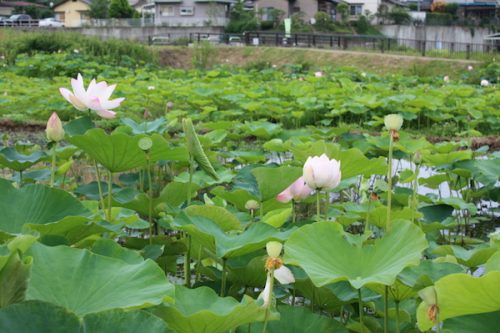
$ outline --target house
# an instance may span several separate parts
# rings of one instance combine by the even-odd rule
[[[65,27],[78,27],[82,25],[85,21],[89,20],[89,15],[91,0],[63,0],[54,6],[55,15],[57,19],[64,23]]]
[[[170,26],[210,26],[219,27],[224,26],[229,22],[230,7],[236,1],[232,0],[153,0],[154,4],[154,21],[155,25]]]

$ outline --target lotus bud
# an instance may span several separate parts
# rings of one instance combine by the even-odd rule
[[[420,151],[418,150],[417,150],[414,155],[414,162],[417,164],[421,164],[422,162],[422,155]]]
[[[53,112],[51,116],[48,121],[46,129],[46,135],[48,140],[56,142],[61,141],[64,137],[65,132],[62,126],[62,123],[58,116],[56,112]]]
[[[256,200],[248,200],[245,204],[245,209],[253,211],[259,209],[260,205],[259,204]]]
[[[271,241],[267,243],[266,246],[267,253],[269,257],[274,257],[276,258],[280,256],[283,246],[280,242],[275,241]]]
[[[484,79],[482,80],[481,80],[480,84],[481,86],[486,87],[490,85],[489,81]]]
[[[340,162],[334,159],[329,159],[324,153],[320,156],[308,157],[303,168],[303,175],[305,182],[309,188],[319,190],[327,190],[335,188],[339,185],[341,178]]]
[[[168,112],[173,109],[174,105],[173,102],[170,101],[166,103],[166,112]]]
[[[384,122],[386,129],[393,131],[399,131],[402,126],[403,122],[403,119],[401,115],[397,114],[389,114],[384,117]]]

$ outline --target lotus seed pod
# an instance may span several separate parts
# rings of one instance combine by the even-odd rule
[[[420,151],[418,150],[417,150],[414,155],[414,162],[417,164],[421,164],[422,162],[422,155]]]
[[[402,126],[403,122],[403,119],[401,115],[397,114],[390,114],[384,117],[384,122],[386,129],[390,130],[399,131]]]
[[[248,200],[245,204],[245,209],[250,210],[255,210],[259,209],[260,205],[259,204],[256,200]]]
[[[145,151],[150,150],[153,144],[152,140],[148,137],[144,137],[139,140],[138,145],[140,149]]]
[[[271,241],[266,244],[266,248],[268,256],[276,258],[280,256],[282,249],[283,245],[279,242],[275,241]]]

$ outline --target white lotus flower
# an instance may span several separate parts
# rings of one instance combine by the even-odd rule
[[[312,189],[328,190],[337,187],[341,180],[340,162],[334,159],[329,159],[324,153],[320,156],[308,157],[303,168],[303,175],[306,185]]]
[[[489,81],[484,79],[482,80],[481,80],[480,84],[481,86],[486,87],[490,85]]]
[[[323,74],[321,71],[318,71],[314,73],[315,77],[320,78],[324,75]]]
[[[73,92],[72,92],[65,88],[60,88],[60,92],[65,99],[69,102],[77,109],[83,111],[90,109],[94,111],[103,118],[114,118],[117,114],[110,110],[118,107],[125,98],[119,98],[110,100],[111,95],[116,87],[116,85],[109,85],[104,81],[98,82],[94,79],[91,81],[86,91],[84,87],[83,77],[79,73],[76,79],[72,79],[71,82]]]
[[[468,71],[472,71],[473,70],[473,66],[470,65],[467,67]]]
[[[445,76],[444,75],[443,80],[445,83],[449,83],[450,79],[449,80],[449,76]]]

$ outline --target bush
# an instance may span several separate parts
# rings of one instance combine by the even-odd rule
[[[454,21],[454,19],[452,15],[448,13],[432,12],[431,13],[427,13],[426,20],[426,24],[431,25],[452,25]]]
[[[330,16],[327,13],[319,11],[321,12],[316,13],[315,18],[315,22],[314,26],[316,30],[321,31],[331,31],[332,29],[333,21]]]
[[[127,0],[111,0],[111,3],[109,7],[109,17],[114,18],[133,18],[135,14],[135,10],[131,7]]]
[[[253,31],[257,29],[259,25],[254,11],[245,10],[242,1],[238,1],[234,6],[231,11],[230,16],[230,20],[225,30],[226,32],[231,33],[242,33],[248,31]]]
[[[363,15],[359,17],[359,18],[354,24],[356,31],[359,34],[367,34],[370,30],[371,26],[366,17],[366,16]]]
[[[394,23],[395,24],[402,24],[411,22],[411,17],[407,10],[401,8],[393,7],[388,14],[388,16]]]
[[[109,5],[109,0],[93,0],[90,6],[90,10],[89,14],[91,18],[98,19],[104,19],[109,17],[109,9],[110,3]]]

